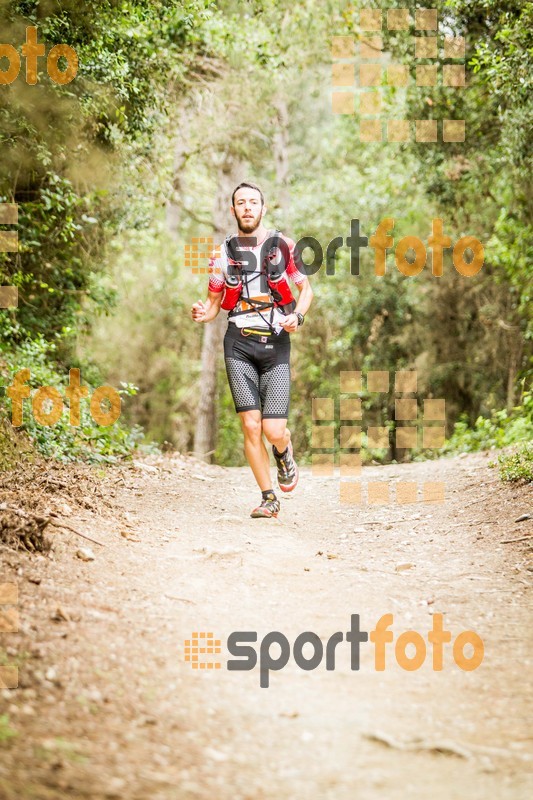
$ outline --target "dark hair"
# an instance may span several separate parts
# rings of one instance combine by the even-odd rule
[[[260,188],[256,185],[252,183],[248,182],[241,182],[234,190],[232,194],[232,206],[234,206],[234,198],[237,191],[241,188],[247,187],[255,190],[259,192],[261,199],[262,206],[264,203],[264,197],[262,192]]]

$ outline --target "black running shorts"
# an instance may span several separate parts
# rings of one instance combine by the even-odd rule
[[[240,412],[254,409],[261,410],[263,418],[287,418],[289,409],[290,381],[290,334],[283,330],[278,336],[274,333],[268,335],[251,334],[245,337],[234,323],[229,323],[224,340],[224,351],[226,371],[236,411]]]

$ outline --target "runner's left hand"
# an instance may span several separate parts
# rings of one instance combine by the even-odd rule
[[[298,316],[294,313],[290,313],[292,314],[287,315],[284,321],[280,323],[285,330],[290,333],[296,331],[298,327]]]

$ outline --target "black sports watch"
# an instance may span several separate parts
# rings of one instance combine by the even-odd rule
[[[296,315],[298,319],[298,326],[304,325],[303,324],[305,319],[304,315],[299,312],[296,312]]]

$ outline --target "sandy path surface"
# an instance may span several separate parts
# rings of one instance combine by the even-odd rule
[[[116,798],[128,800],[245,800],[356,800],[530,798],[533,794],[531,671],[531,540],[501,544],[533,533],[533,521],[513,522],[532,506],[531,487],[502,486],[484,454],[430,462],[365,468],[362,480],[445,480],[447,496],[443,504],[352,506],[340,504],[338,479],[313,477],[305,468],[295,495],[284,498],[279,520],[253,520],[247,517],[257,495],[248,469],[226,469],[170,458],[151,461],[155,466],[112,469],[102,481],[114,505],[96,514],[76,508],[64,521],[106,545],[90,545],[71,532],[55,532],[52,558],[2,550],[0,581],[19,584],[21,631],[0,636],[5,661],[19,664],[20,688],[0,691],[0,738],[0,795],[1,799]],[[332,633],[349,631],[351,614],[360,614],[361,630],[372,631],[383,614],[394,614],[394,641],[386,646],[386,670],[375,671],[373,643],[362,643],[360,670],[351,670],[349,643],[337,645],[335,670],[302,670],[294,661],[292,646],[300,632],[314,631],[325,646]],[[280,631],[292,647],[286,667],[270,674],[269,688],[260,688],[260,670],[228,671],[227,637],[234,631],[257,631],[256,652],[267,633]],[[453,640],[464,630],[473,630],[484,640],[484,660],[475,671],[464,671],[455,664],[451,643],[444,646],[444,670],[434,672],[427,634],[439,613]],[[184,660],[184,643],[195,632],[212,632],[221,642],[221,669],[194,669]],[[394,657],[397,638],[407,629],[421,633],[428,647],[425,663],[416,671],[403,670]],[[88,545],[95,552],[94,561],[82,562],[75,552]],[[312,656],[311,645],[305,645],[303,657]]]

